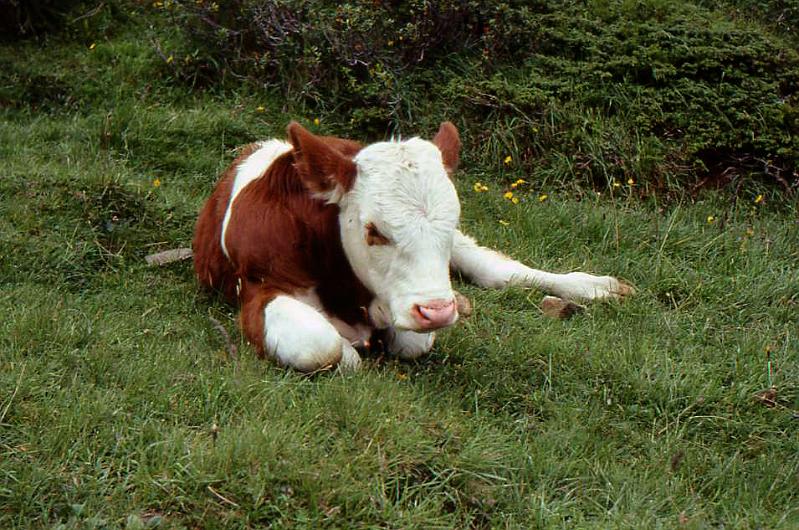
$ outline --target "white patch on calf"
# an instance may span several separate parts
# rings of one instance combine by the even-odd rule
[[[242,190],[249,184],[262,176],[276,159],[292,149],[291,144],[278,140],[271,140],[262,142],[258,142],[259,148],[253,152],[243,161],[238,165],[231,193],[223,222],[221,234],[221,246],[225,256],[230,257],[225,243],[225,237],[235,199]]]
[[[454,234],[460,217],[460,206],[455,189],[443,165],[441,152],[430,142],[414,138],[404,142],[384,142],[370,145],[359,152],[355,159],[358,172],[353,187],[339,202],[341,210],[339,220],[344,249],[356,275],[375,295],[382,314],[379,326],[392,325],[401,329],[419,329],[419,324],[413,317],[413,307],[436,301],[448,301],[454,299],[449,274],[449,264]],[[365,226],[372,224],[389,243],[371,246],[367,244]],[[453,316],[451,323],[458,317],[456,312]]]
[[[435,333],[419,333],[412,331],[405,331],[389,328],[387,335],[388,343],[388,350],[403,359],[412,360],[417,358],[427,353],[431,350],[435,340]]]
[[[278,296],[267,304],[264,310],[264,342],[266,350],[282,364],[305,372],[317,370],[326,366],[337,364],[343,360],[345,369],[356,369],[360,360],[351,345],[344,341],[331,323],[316,309],[290,296]]]
[[[325,310],[320,298],[314,288],[293,294],[294,298],[312,307],[324,315],[330,322],[341,336],[354,346],[359,347],[367,346],[372,333],[372,328],[364,324],[359,324],[351,325],[336,317],[331,315]]]
[[[532,286],[567,300],[582,301],[610,298],[619,298],[632,293],[632,288],[609,276],[597,276],[580,272],[561,274],[533,269],[498,252],[478,245],[472,238],[456,230],[452,255],[452,267],[467,276],[479,286],[494,288],[502,288],[509,285]]]

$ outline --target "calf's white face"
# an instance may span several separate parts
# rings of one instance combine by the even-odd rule
[[[405,141],[380,142],[363,148],[352,160],[344,156],[322,138],[314,136],[297,124],[290,125],[288,130],[299,174],[309,189],[317,195],[339,205],[340,232],[345,253],[357,277],[376,296],[369,311],[375,325],[417,331],[427,331],[451,325],[459,317],[448,273],[454,237],[459,222],[460,204],[449,175],[457,168],[460,145],[457,129],[450,123],[444,122],[432,142],[416,138]]]
[[[420,331],[448,326],[455,322],[457,315],[449,273],[449,265],[454,234],[459,222],[460,206],[456,192],[444,166],[441,151],[433,143],[416,138],[403,142],[384,142],[368,146],[355,157],[357,172],[353,187],[340,201],[340,227],[344,249],[357,277],[377,296],[370,312],[377,325]]]

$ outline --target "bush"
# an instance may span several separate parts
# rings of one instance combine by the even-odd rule
[[[170,74],[195,84],[224,85],[231,80],[278,91],[285,99],[343,116],[341,128],[381,134],[414,122],[416,131],[447,115],[458,115],[475,130],[488,131],[469,138],[471,150],[483,160],[496,163],[510,152],[528,169],[562,182],[573,180],[603,186],[634,177],[652,189],[668,189],[701,183],[724,184],[756,175],[789,188],[797,186],[799,54],[782,39],[731,21],[703,8],[673,0],[590,0],[586,2],[486,2],[447,0],[333,2],[326,0],[174,0],[160,3],[185,35],[185,49],[168,52]]]
[[[36,34],[42,31],[50,30],[61,22],[65,10],[80,2],[75,1],[57,2],[53,0],[9,0],[0,3],[0,35],[4,39],[12,39]]]
[[[195,84],[218,83],[220,77],[246,78],[264,87],[275,88],[291,99],[327,105],[334,100],[336,108],[381,120],[402,119],[405,102],[416,93],[438,66],[454,56],[470,56],[491,38],[490,25],[508,5],[488,6],[476,1],[445,0],[433,2],[422,0],[383,3],[370,1],[342,3],[325,0],[230,0],[215,2],[187,0],[163,2],[162,8],[171,14],[188,37],[189,47],[180,54],[184,59],[172,67],[178,76]],[[505,46],[507,42],[496,40],[496,45]]]
[[[772,30],[778,32],[795,41],[799,35],[799,0],[704,0],[699,3],[710,8],[722,8],[727,10],[735,17],[753,18],[757,20],[762,20],[764,24]]]
[[[135,0],[0,0],[0,41],[16,42],[28,39],[35,39],[41,41],[53,34],[63,41],[74,40],[93,40],[110,35],[117,27],[121,27],[127,20],[130,13],[138,8]]]
[[[593,12],[579,14],[574,11],[539,17],[540,33],[516,58],[500,67],[491,77],[478,80],[456,78],[448,86],[449,97],[461,96],[470,115],[482,112],[488,125],[515,117],[516,143],[531,148],[531,156],[536,160],[550,150],[569,154],[573,175],[600,184],[617,180],[646,179],[658,189],[696,184],[697,174],[703,183],[725,184],[754,173],[788,188],[799,183],[796,172],[799,155],[799,113],[799,57],[795,50],[753,29],[744,29],[700,10],[686,9],[675,12],[638,10],[640,20],[631,19],[623,7],[601,9],[598,2]]]

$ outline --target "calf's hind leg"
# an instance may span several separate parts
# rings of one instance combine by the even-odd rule
[[[332,323],[318,310],[286,293],[259,288],[255,294],[242,294],[242,326],[247,337],[256,347],[261,355],[265,353],[274,358],[282,365],[288,366],[303,372],[311,372],[333,365],[337,365],[346,370],[354,370],[358,368],[361,361],[357,352],[336,330]]]
[[[597,276],[580,272],[561,274],[547,272],[530,268],[495,251],[478,245],[472,238],[456,230],[452,251],[451,265],[453,269],[463,274],[477,285],[494,288],[502,288],[509,285],[515,285],[536,287],[548,293],[568,300],[583,301],[612,298],[622,298],[633,293],[633,289],[628,285],[611,276]]]

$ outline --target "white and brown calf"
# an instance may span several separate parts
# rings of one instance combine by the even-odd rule
[[[288,126],[288,142],[275,140],[249,145],[225,173],[199,215],[193,244],[195,269],[200,283],[223,292],[241,305],[241,324],[245,334],[261,356],[267,354],[282,364],[307,372],[337,363],[350,370],[361,362],[354,346],[366,344],[374,330],[385,330],[388,350],[404,358],[415,358],[431,350],[435,330],[452,325],[459,317],[450,278],[451,268],[481,286],[499,288],[511,285],[533,286],[567,300],[587,300],[625,296],[631,289],[614,278],[580,273],[557,274],[535,270],[480,245],[459,230],[460,203],[450,177],[458,165],[460,142],[456,127],[444,122],[432,142],[416,138],[404,141],[379,142],[365,147],[348,140],[314,135],[295,122]]]

